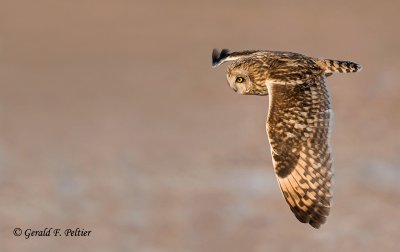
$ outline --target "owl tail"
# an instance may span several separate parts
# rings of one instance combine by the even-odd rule
[[[330,75],[337,72],[342,73],[358,72],[362,70],[362,66],[356,63],[355,63],[348,61],[344,61],[325,59],[319,59],[315,62],[325,71],[326,74]]]

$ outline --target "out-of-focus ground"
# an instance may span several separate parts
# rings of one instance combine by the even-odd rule
[[[399,251],[400,245],[400,64],[399,1],[257,1],[240,3],[233,1],[85,1],[10,1],[0,0],[0,251],[138,251],[142,252],[181,251]],[[334,133],[332,137],[335,157],[336,177],[334,206],[327,223],[319,231],[297,222],[283,199],[274,176],[265,129],[268,97],[239,96],[228,88],[225,78],[225,66],[211,69],[211,51],[213,47],[237,50],[263,49],[297,51],[311,56],[350,60],[363,64],[362,73],[332,76],[329,81],[335,114]],[[15,237],[12,232],[15,227],[38,229],[48,227],[65,229],[78,227],[93,231],[89,237]]]

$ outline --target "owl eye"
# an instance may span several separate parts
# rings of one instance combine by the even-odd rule
[[[245,79],[242,77],[237,77],[235,81],[235,82],[239,83],[243,83]]]

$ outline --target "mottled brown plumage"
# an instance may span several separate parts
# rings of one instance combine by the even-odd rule
[[[230,87],[238,93],[248,95],[270,95],[267,125],[267,131],[271,148],[272,159],[278,181],[284,197],[290,208],[300,222],[308,223],[315,228],[319,228],[321,224],[325,223],[330,210],[332,197],[332,179],[333,175],[330,142],[330,137],[332,126],[332,112],[330,98],[325,83],[325,78],[335,72],[356,72],[361,70],[361,66],[353,62],[314,58],[305,56],[301,54],[288,52],[262,51],[256,50],[230,53],[226,48],[220,52],[214,49],[212,56],[212,65],[215,67],[225,62],[232,61],[228,68],[227,77]]]

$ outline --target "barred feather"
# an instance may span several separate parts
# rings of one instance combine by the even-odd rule
[[[332,195],[332,159],[330,153],[330,145],[329,138],[331,131],[331,125],[332,113],[328,93],[322,76],[316,76],[302,84],[290,85],[271,83],[267,85],[270,96],[270,106],[267,124],[267,130],[269,137],[273,162],[280,187],[284,197],[290,208],[300,222],[308,223],[315,228],[319,228],[325,222],[330,210]]]
[[[325,73],[334,73],[336,72],[343,73],[358,72],[362,70],[362,66],[359,64],[353,62],[347,61],[332,60],[326,59],[319,59],[315,62],[324,70]]]

